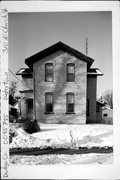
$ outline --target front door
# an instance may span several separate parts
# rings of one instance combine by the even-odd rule
[[[26,109],[27,107],[26,116],[26,117],[30,119],[33,119],[33,99],[27,99],[26,103],[27,102],[26,106],[27,105]]]

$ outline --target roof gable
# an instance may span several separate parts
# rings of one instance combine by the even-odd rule
[[[41,60],[46,57],[56,52],[57,51],[62,50],[63,52],[67,52],[71,54],[81,60],[87,63],[88,65],[88,69],[91,66],[94,60],[91,58],[83,54],[76,50],[61,42],[59,42],[55,44],[42,51],[41,51],[34,55],[26,59],[25,60],[26,65],[31,69],[33,69],[33,63],[38,62],[36,61]]]

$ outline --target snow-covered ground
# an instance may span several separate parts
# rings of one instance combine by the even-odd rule
[[[64,148],[77,149],[80,147],[85,147],[89,148],[96,147],[112,147],[113,145],[113,126],[111,125],[102,124],[76,125],[69,125],[45,124],[40,124],[41,131],[37,133],[29,134],[25,133],[22,128],[11,125],[11,129],[15,129],[17,136],[13,138],[12,144],[11,142],[10,145],[10,149],[15,148],[38,148],[43,149],[48,147],[55,148]]]
[[[112,159],[113,157],[112,153],[106,154],[90,153],[88,154],[83,154],[65,155],[56,155],[58,154],[52,155],[48,155],[30,156],[17,156],[19,155],[11,156],[10,159],[10,165],[48,165],[55,164],[53,165],[61,164],[65,165],[82,164],[110,164],[112,163]]]

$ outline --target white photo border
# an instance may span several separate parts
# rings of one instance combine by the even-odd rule
[[[120,15],[119,2],[115,1],[55,1],[2,1],[1,4],[1,39],[1,178],[4,179],[120,179],[120,172],[119,168],[120,164],[120,112],[119,108],[120,108],[119,104],[120,100],[120,77],[119,79],[120,71]],[[9,87],[8,82],[8,19],[9,13],[26,12],[73,12],[71,11],[78,12],[83,12],[112,11],[112,48],[113,70],[113,103],[114,109],[113,113],[114,139],[114,160],[113,164],[109,165],[81,165],[83,164],[77,165],[65,166],[61,165],[57,165],[23,166],[9,166],[9,126],[8,103],[8,91]]]

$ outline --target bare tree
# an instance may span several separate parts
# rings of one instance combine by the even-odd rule
[[[110,90],[105,91],[105,92],[102,96],[103,102],[104,100],[106,104],[107,103],[110,107],[112,110],[113,108],[113,91],[109,89]]]
[[[10,84],[9,89],[9,104],[14,105],[15,101],[16,103],[15,93],[17,90],[17,82],[16,81],[12,81]]]
[[[17,91],[17,82],[16,81],[12,81],[10,84],[9,89],[9,94],[10,94],[14,97],[15,92]]]

